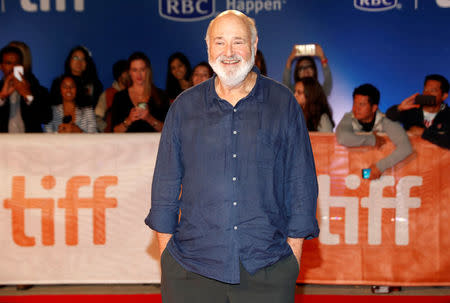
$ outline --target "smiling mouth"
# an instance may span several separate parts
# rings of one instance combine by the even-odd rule
[[[234,64],[236,64],[240,62],[240,60],[236,59],[232,59],[234,60],[221,60],[221,63],[229,65]]]

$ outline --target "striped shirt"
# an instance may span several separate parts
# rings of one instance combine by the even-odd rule
[[[93,133],[97,132],[95,115],[92,107],[86,106],[87,107],[76,108],[76,112],[75,123],[83,132],[88,133]],[[63,115],[64,117],[63,104],[58,104],[60,105],[52,106],[53,118],[49,123],[44,126],[44,130],[49,133],[52,132],[58,132],[58,128],[61,123],[62,125]]]

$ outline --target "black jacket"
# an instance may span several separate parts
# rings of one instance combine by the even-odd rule
[[[49,95],[47,89],[41,86],[38,81],[32,74],[28,80],[30,84],[30,89],[34,98],[30,105],[27,104],[25,98],[21,97],[21,102],[20,106],[21,114],[24,124],[26,133],[31,133],[42,132],[42,124],[48,123],[52,118],[52,112],[49,100]],[[0,108],[0,133],[7,133],[9,121],[10,107],[9,96]],[[0,91],[2,87],[3,89],[4,81],[3,78],[0,82]]]
[[[387,110],[386,115],[389,119],[402,123],[405,129],[408,130],[414,126],[422,127],[425,129],[423,133],[422,138],[432,143],[444,148],[450,149],[450,109],[447,104],[443,103],[443,105],[433,121],[431,127],[425,128],[423,112],[422,108],[416,108],[404,111],[398,111],[397,105],[391,107]]]

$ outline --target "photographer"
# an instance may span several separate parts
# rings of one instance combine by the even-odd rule
[[[0,82],[0,132],[7,133],[27,133],[42,132],[41,124],[51,120],[51,107],[47,104],[48,96],[47,90],[41,86],[39,84],[35,77],[31,77],[24,69],[23,64],[23,55],[20,49],[12,46],[6,46],[0,52],[0,68],[3,73],[4,77]]]
[[[449,83],[447,79],[441,75],[435,74],[426,76],[424,84],[423,95],[416,93],[402,101],[399,105],[395,105],[387,109],[386,116],[392,120],[402,123],[404,128],[412,134],[418,135],[430,142],[444,148],[450,149],[450,109],[444,102],[448,96],[449,88]]]

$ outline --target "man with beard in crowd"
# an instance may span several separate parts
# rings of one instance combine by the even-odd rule
[[[210,22],[206,35],[209,62],[217,75],[178,96],[168,112],[161,138],[152,186],[152,206],[145,223],[157,232],[161,255],[162,280],[161,287],[163,302],[294,302],[296,280],[299,272],[303,240],[317,237],[319,233],[316,217],[317,183],[314,161],[309,137],[301,109],[289,89],[273,80],[261,76],[257,68],[253,68],[258,39],[254,21],[238,11],[225,11]]]

